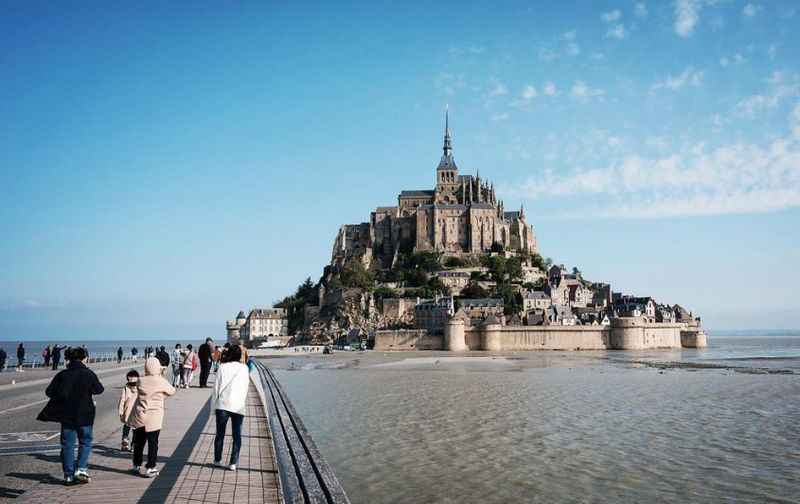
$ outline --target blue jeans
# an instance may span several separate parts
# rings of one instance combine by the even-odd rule
[[[241,445],[241,427],[244,419],[244,415],[230,412],[226,410],[216,409],[216,434],[214,442],[214,461],[221,462],[225,433],[228,420],[230,418],[232,426],[232,430],[233,444],[230,457],[230,464],[237,464],[238,462]]]
[[[61,446],[61,456],[63,472],[65,477],[73,477],[76,471],[75,462],[75,449],[77,443],[78,445],[78,454],[77,469],[87,471],[89,457],[91,452],[93,427],[90,425],[77,427],[61,424],[61,434],[60,438]]]

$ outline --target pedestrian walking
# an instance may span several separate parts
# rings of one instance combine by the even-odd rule
[[[51,356],[51,349],[50,345],[48,345],[43,349],[42,354],[44,365],[45,367],[49,367]]]
[[[183,361],[184,357],[180,342],[175,347],[172,353],[172,370],[173,376],[172,385],[175,387],[182,387],[182,377]]]
[[[138,360],[138,350],[136,347],[132,347],[131,350],[131,354],[134,361]]]
[[[118,364],[122,362],[123,354],[123,350],[121,346],[120,346],[117,351],[117,360]]]
[[[21,341],[17,349],[17,364],[16,371],[21,372],[23,371],[23,367],[25,359],[25,350],[24,346]]]
[[[188,388],[190,385],[192,377],[192,368],[194,360],[196,355],[192,348],[192,344],[188,344],[184,353],[182,364],[182,384],[183,388]]]
[[[217,345],[212,353],[212,371],[216,374],[219,367],[222,354],[221,348]]]
[[[131,428],[127,423],[138,395],[139,373],[135,370],[130,370],[126,375],[127,384],[122,389],[121,396],[118,405],[118,411],[120,420],[123,424],[121,446],[122,451],[130,451],[130,434]]]
[[[162,367],[162,374],[170,367],[170,358],[169,353],[165,351],[165,347],[161,345],[155,353],[155,356],[159,361]]]
[[[61,347],[58,345],[54,345],[52,352],[52,370],[57,370],[60,363],[62,350],[66,347]]]
[[[237,467],[241,445],[241,428],[246,411],[246,399],[249,386],[249,372],[247,366],[241,363],[241,347],[233,344],[225,354],[225,360],[221,363],[215,380],[212,398],[212,407],[215,411],[216,421],[216,434],[214,442],[214,464],[222,468],[222,458],[225,434],[228,421],[231,420],[233,445],[230,452],[229,469],[235,471]]]
[[[211,338],[207,338],[203,344],[198,349],[198,356],[200,368],[200,388],[206,388],[209,375],[211,370],[213,341]]]
[[[7,355],[6,351],[2,348],[0,348],[0,372],[4,371],[6,365]]]
[[[49,400],[46,406],[38,415],[37,420],[57,422],[61,423],[61,459],[65,485],[69,486],[79,483],[90,483],[88,467],[92,444],[93,425],[95,417],[95,406],[92,396],[103,393],[104,389],[94,372],[85,366],[86,358],[85,352],[81,347],[71,351],[71,359],[66,369],[57,373],[46,389],[45,393]],[[78,447],[77,468],[75,457],[76,443]]]
[[[161,374],[161,366],[157,358],[148,358],[145,363],[145,376],[141,377],[137,388],[137,398],[129,418],[128,423],[133,430],[133,473],[147,477],[154,477],[158,475],[157,463],[159,435],[163,425],[164,403],[166,397],[175,394],[176,390]],[[145,442],[147,446],[147,460],[144,473],[141,472]]]

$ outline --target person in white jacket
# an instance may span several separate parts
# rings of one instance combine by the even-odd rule
[[[231,419],[233,443],[231,452],[229,469],[235,472],[241,446],[241,428],[246,411],[246,399],[249,386],[249,371],[247,365],[240,362],[242,351],[238,345],[233,345],[224,354],[216,376],[212,398],[212,408],[215,412],[216,418],[216,434],[214,442],[214,462],[216,466],[222,467],[222,457],[226,427],[229,419]]]

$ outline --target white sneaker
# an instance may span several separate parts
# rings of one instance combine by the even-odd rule
[[[91,480],[90,475],[89,477],[88,471],[84,470],[77,470],[74,475],[74,479],[81,483],[89,483]]]
[[[214,461],[213,465],[216,467],[221,468],[225,468],[226,466],[220,461]]]
[[[149,478],[153,478],[157,476],[158,476],[160,471],[155,468],[148,468],[145,474],[145,477]]]
[[[232,471],[236,471],[237,469],[237,468],[236,464],[231,464],[229,467],[230,470]]]

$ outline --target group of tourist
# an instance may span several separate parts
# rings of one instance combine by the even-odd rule
[[[52,367],[52,370],[57,370],[61,363],[62,359],[62,352],[66,361],[70,361],[70,354],[75,348],[64,345],[56,345],[47,345],[42,351],[42,361],[44,367]],[[18,344],[16,351],[17,361],[15,371],[20,372],[24,371],[24,367],[26,360],[26,349],[23,342]],[[5,370],[8,356],[5,350],[0,347],[0,371]],[[88,357],[88,350],[84,344],[79,347]]]
[[[214,465],[236,471],[241,445],[241,427],[244,419],[249,381],[248,358],[246,350],[238,345],[215,346],[210,338],[195,352],[192,345],[176,346],[171,360],[163,346],[149,354],[145,361],[143,377],[134,369],[128,371],[118,404],[119,418],[122,424],[122,451],[132,451],[132,473],[151,478],[158,475],[157,462],[159,437],[163,424],[166,398],[175,394],[177,388],[186,388],[191,381],[195,361],[200,369],[200,387],[205,389],[212,367],[216,373],[212,393],[212,405],[216,419],[216,434],[214,442]],[[70,350],[67,367],[55,376],[45,391],[49,401],[37,418],[42,421],[58,422],[61,426],[61,460],[65,485],[70,486],[91,482],[88,470],[95,414],[94,396],[104,393],[104,387],[94,372],[86,366],[88,354],[84,348],[78,347]],[[233,443],[228,464],[223,466],[222,459],[225,433],[229,419],[232,425]],[[171,365],[173,373],[172,384],[164,377]],[[143,460],[145,445],[147,449],[147,461]],[[181,376],[177,382],[175,376]],[[75,455],[77,445],[77,462]]]

